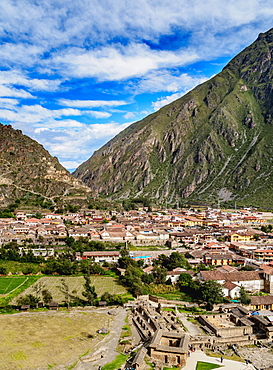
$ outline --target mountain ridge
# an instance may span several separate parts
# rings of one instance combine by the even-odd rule
[[[271,169],[273,150],[270,139],[273,134],[273,108],[271,103],[273,96],[272,78],[273,74],[272,58],[273,50],[273,28],[267,32],[259,35],[257,40],[232,59],[222,71],[211,79],[196,87],[187,94],[140,121],[134,123],[112,139],[96,152],[85,162],[77,168],[73,175],[80,179],[94,191],[113,199],[146,196],[160,202],[167,200],[171,202],[183,201],[215,203],[222,201],[238,202],[260,206],[273,206],[272,195],[273,176]]]
[[[50,203],[55,204],[58,197],[64,197],[71,193],[81,195],[91,193],[91,190],[85,186],[82,182],[76,179],[61,165],[56,157],[52,157],[46,149],[39,143],[25,135],[19,130],[13,129],[11,125],[6,125],[0,124],[0,200],[4,206],[17,199],[33,196],[42,198]]]

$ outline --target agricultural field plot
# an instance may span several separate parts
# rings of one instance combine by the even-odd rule
[[[113,319],[105,313],[97,312],[94,310],[91,312],[85,311],[81,312],[73,311],[65,311],[34,313],[24,313],[0,316],[0,325],[1,329],[0,338],[0,370],[31,370],[38,369],[42,370],[55,369],[71,369],[81,356],[92,353],[94,346],[104,338],[95,332],[102,327],[109,327]]]
[[[14,290],[21,285],[27,280],[28,280],[28,277],[24,276],[19,276],[21,277],[0,277],[0,295],[4,295],[9,293]]]
[[[17,297],[10,303],[15,304],[19,296],[30,294],[34,294],[33,286],[39,282],[44,284],[44,288],[49,290],[53,297],[53,301],[60,303],[64,302],[64,296],[59,287],[61,286],[61,279],[65,280],[69,287],[69,291],[71,294],[79,296],[80,298],[84,298],[82,295],[84,281],[84,277],[56,277],[42,277],[34,284]],[[96,276],[91,276],[91,284],[95,286],[95,289],[99,297],[105,292],[108,292],[112,294],[122,294],[126,293],[125,287],[118,285],[114,278],[110,277]]]

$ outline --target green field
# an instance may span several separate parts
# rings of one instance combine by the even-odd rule
[[[211,363],[198,361],[196,366],[196,370],[209,370],[221,367],[221,365],[219,365]]]
[[[27,280],[28,280],[28,277],[24,276],[19,276],[21,277],[0,277],[0,294],[2,295],[7,294],[14,290],[21,285]]]
[[[64,294],[60,291],[59,286],[61,286],[61,279],[65,280],[69,287],[69,292],[74,295],[84,298],[81,294],[83,290],[84,278],[83,276],[79,277],[63,277],[58,276],[54,277],[42,277],[37,281],[44,284],[44,288],[49,290],[53,297],[53,301],[60,303],[64,301]],[[96,276],[91,276],[91,284],[95,286],[95,289],[99,297],[105,292],[108,292],[112,294],[123,294],[127,293],[124,287],[118,284],[115,278],[95,275]],[[34,294],[33,286],[30,287],[21,294],[19,295]],[[10,303],[15,304],[18,298],[17,297]]]

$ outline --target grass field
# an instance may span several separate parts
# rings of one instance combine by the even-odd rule
[[[0,370],[11,370],[50,369],[61,368],[58,366],[63,365],[62,369],[71,369],[80,357],[88,353],[92,353],[94,346],[103,339],[101,335],[97,334],[96,330],[102,327],[108,327],[113,319],[109,315],[102,313],[97,313],[94,309],[94,312],[83,311],[83,312],[65,311],[17,314],[0,316],[0,324],[1,330],[0,339]]]
[[[196,366],[196,370],[208,370],[215,369],[221,367],[220,365],[204,362],[198,361]]]
[[[27,277],[12,277],[0,278],[3,279],[7,279],[2,286],[4,290],[9,284],[9,279],[13,280],[18,278],[18,284],[20,280],[21,280],[21,284],[17,285],[16,289],[11,290],[9,293],[0,295],[0,307],[8,307],[8,305],[12,300],[23,292],[29,287],[35,283],[39,278],[39,276],[29,276]],[[4,313],[1,309],[0,313]],[[24,279],[24,281],[22,280],[21,279]]]
[[[18,287],[26,281],[29,278],[25,276],[21,276],[19,277],[0,277],[0,293],[1,295],[10,293],[10,292]]]
[[[91,284],[95,286],[95,289],[99,297],[105,292],[108,292],[112,294],[125,294],[126,292],[125,288],[117,283],[115,279],[111,277],[97,276],[91,276]],[[38,281],[43,283],[45,288],[49,290],[53,297],[53,301],[60,303],[64,301],[64,296],[58,287],[61,286],[61,281],[62,277],[41,277]],[[84,298],[82,295],[84,281],[84,277],[64,277],[65,282],[68,284],[70,293],[79,296],[80,298]],[[31,294],[34,292],[33,287],[30,287],[20,295]],[[15,304],[18,298],[18,297],[10,303]]]

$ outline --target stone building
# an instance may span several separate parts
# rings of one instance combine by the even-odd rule
[[[155,333],[149,346],[149,354],[155,363],[164,364],[167,366],[173,366],[184,367],[186,364],[186,359],[187,361],[189,346],[188,348],[189,338],[189,334],[185,333],[179,333],[164,331],[162,329],[158,329]]]

